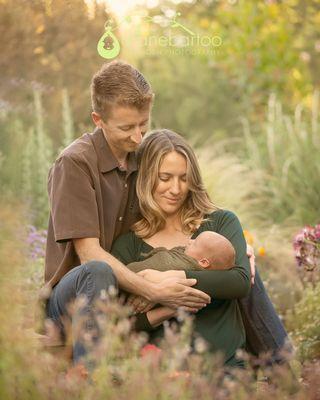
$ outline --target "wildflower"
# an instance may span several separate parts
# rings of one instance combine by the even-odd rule
[[[200,24],[201,28],[208,29],[210,24],[210,22],[207,18],[203,18],[200,20]]]
[[[304,227],[301,232],[298,233],[294,239],[293,244],[293,248],[295,252],[295,256],[297,264],[300,267],[304,266],[307,271],[312,271],[318,267],[320,262],[320,224],[313,227],[309,226]]]
[[[162,350],[156,346],[152,344],[146,344],[140,351],[141,358],[143,359],[154,368],[156,368],[160,366],[160,364],[162,356]]]
[[[264,257],[266,255],[266,251],[264,247],[262,246],[261,245],[258,249],[258,255],[262,257]]]
[[[246,241],[249,245],[253,245],[254,241],[254,239],[253,235],[247,230],[242,231],[244,232],[244,234]]]
[[[158,347],[152,344],[147,343],[143,348],[142,348],[140,353],[142,358],[144,357],[148,357],[149,355],[158,357],[161,354],[162,350]]]
[[[45,230],[39,230],[35,227],[29,224],[28,229],[27,242],[29,250],[29,256],[32,260],[36,260],[40,258],[44,258],[45,254],[45,247],[47,235],[47,231]]]

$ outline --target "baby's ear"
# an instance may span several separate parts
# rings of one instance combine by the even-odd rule
[[[210,266],[210,263],[208,259],[206,258],[201,258],[203,259],[198,260],[199,265],[204,268],[206,269],[207,268]]]

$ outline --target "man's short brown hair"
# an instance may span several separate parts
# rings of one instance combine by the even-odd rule
[[[129,64],[121,61],[114,61],[103,65],[101,69],[93,76],[91,84],[91,98],[93,111],[99,114],[103,118],[107,117],[113,105],[130,106],[139,109],[143,109],[151,104],[154,96],[150,85],[144,77],[139,71]]]

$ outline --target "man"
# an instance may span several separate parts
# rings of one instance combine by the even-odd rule
[[[72,331],[75,338],[73,345],[73,359],[76,364],[86,353],[85,347],[76,334],[81,318],[86,316],[85,330],[97,330],[92,311],[92,306],[95,300],[112,286],[119,286],[126,291],[142,297],[138,310],[145,311],[157,302],[172,308],[183,306],[193,311],[198,310],[210,302],[210,296],[192,287],[197,282],[193,279],[181,279],[171,278],[162,283],[152,283],[133,273],[109,253],[113,241],[121,234],[127,232],[139,215],[138,203],[135,193],[135,183],[137,168],[135,152],[148,128],[153,98],[151,87],[140,72],[128,64],[119,61],[115,61],[103,66],[93,78],[91,87],[92,107],[92,118],[96,128],[93,134],[85,134],[70,145],[60,154],[49,173],[48,190],[51,209],[49,223],[46,256],[45,279],[48,299],[46,307],[47,315],[65,336],[66,320],[71,321]],[[68,303],[84,295],[88,300],[72,316],[68,310]],[[99,333],[94,339],[99,339]]]

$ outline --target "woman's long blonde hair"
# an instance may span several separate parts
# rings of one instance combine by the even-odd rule
[[[212,203],[206,190],[203,184],[198,163],[194,152],[183,137],[172,131],[165,129],[160,130],[155,130],[145,137],[139,149],[138,156],[139,169],[136,188],[141,212],[143,218],[133,225],[132,229],[138,237],[145,238],[151,237],[165,226],[165,216],[154,199],[153,194],[155,189],[158,184],[160,166],[165,155],[174,151],[184,156],[187,162],[187,181],[189,185],[189,192],[185,201],[181,208],[180,213],[182,231],[188,235],[195,231],[203,220],[205,215],[217,209],[217,207]]]

